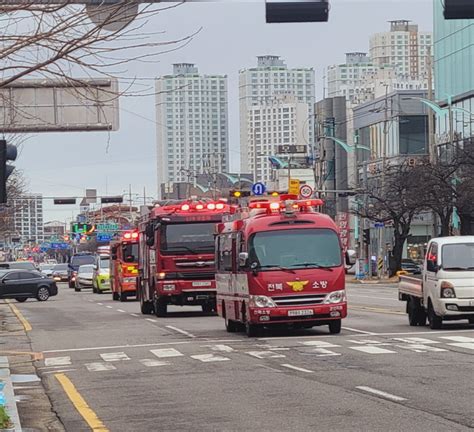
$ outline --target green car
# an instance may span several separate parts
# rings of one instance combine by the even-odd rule
[[[109,267],[110,263],[110,257],[107,255],[97,255],[93,276],[93,292],[96,293],[101,294],[105,291],[110,291],[110,271]]]

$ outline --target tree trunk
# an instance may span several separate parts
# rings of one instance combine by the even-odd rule
[[[394,224],[394,232],[395,240],[393,249],[392,254],[392,262],[390,268],[390,276],[394,276],[398,270],[401,270],[402,257],[403,253],[403,249],[405,242],[409,235],[410,229],[411,221],[407,225],[400,222]]]

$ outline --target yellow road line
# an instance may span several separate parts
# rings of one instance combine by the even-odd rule
[[[10,302],[10,300],[6,300],[7,303],[12,311],[16,316],[18,319],[22,324],[26,333],[32,330],[32,326],[30,324],[15,305]]]
[[[61,385],[74,406],[84,419],[90,427],[92,431],[97,432],[109,432],[109,431],[102,422],[97,416],[95,412],[91,409],[83,398],[77,390],[74,385],[64,373],[58,373],[54,375]]]
[[[401,311],[391,310],[382,308],[378,308],[361,306],[349,305],[348,310],[352,309],[356,310],[372,312],[379,313],[390,314],[401,315],[405,315],[406,313]]]

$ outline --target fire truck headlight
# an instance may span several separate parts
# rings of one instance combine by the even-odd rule
[[[173,284],[164,284],[163,286],[163,290],[166,291],[174,291],[175,289],[175,285]]]
[[[339,290],[341,291],[336,291],[329,293],[326,297],[324,301],[325,304],[329,304],[345,302],[346,300],[346,294],[345,290]]]
[[[166,274],[165,272],[161,272],[159,273],[158,274],[158,279],[165,279],[166,275]]]
[[[276,305],[274,301],[269,297],[265,296],[250,296],[250,307],[267,308],[276,307]]]

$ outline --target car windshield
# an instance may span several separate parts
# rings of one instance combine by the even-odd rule
[[[442,260],[441,265],[444,270],[474,270],[474,243],[460,243],[456,244],[447,244],[442,247]]]
[[[133,263],[138,261],[138,243],[127,243],[122,246],[123,258],[125,262]]]
[[[94,265],[84,265],[79,268],[79,272],[77,273],[81,274],[88,273],[92,273],[94,268]]]
[[[53,267],[53,271],[62,271],[67,270],[68,267],[67,264],[58,264]]]
[[[93,264],[95,260],[94,256],[90,255],[81,255],[83,256],[77,255],[79,256],[73,256],[71,263],[72,266],[77,267],[84,265],[91,264]]]
[[[26,262],[16,262],[10,263],[10,268],[15,269],[19,269],[36,270],[36,268],[33,263],[25,261]]]
[[[167,224],[161,226],[161,251],[166,254],[182,254],[210,252],[214,252],[214,236],[215,222],[201,222],[199,223],[187,223]]]
[[[110,265],[110,260],[108,259],[103,259],[99,260],[99,265],[101,269],[108,269]]]
[[[270,231],[257,233],[251,237],[249,247],[249,259],[250,263],[256,262],[258,267],[270,270],[274,267],[289,268],[328,268],[341,266],[342,262],[342,254],[338,236],[335,231],[328,229],[288,229],[290,230]]]

